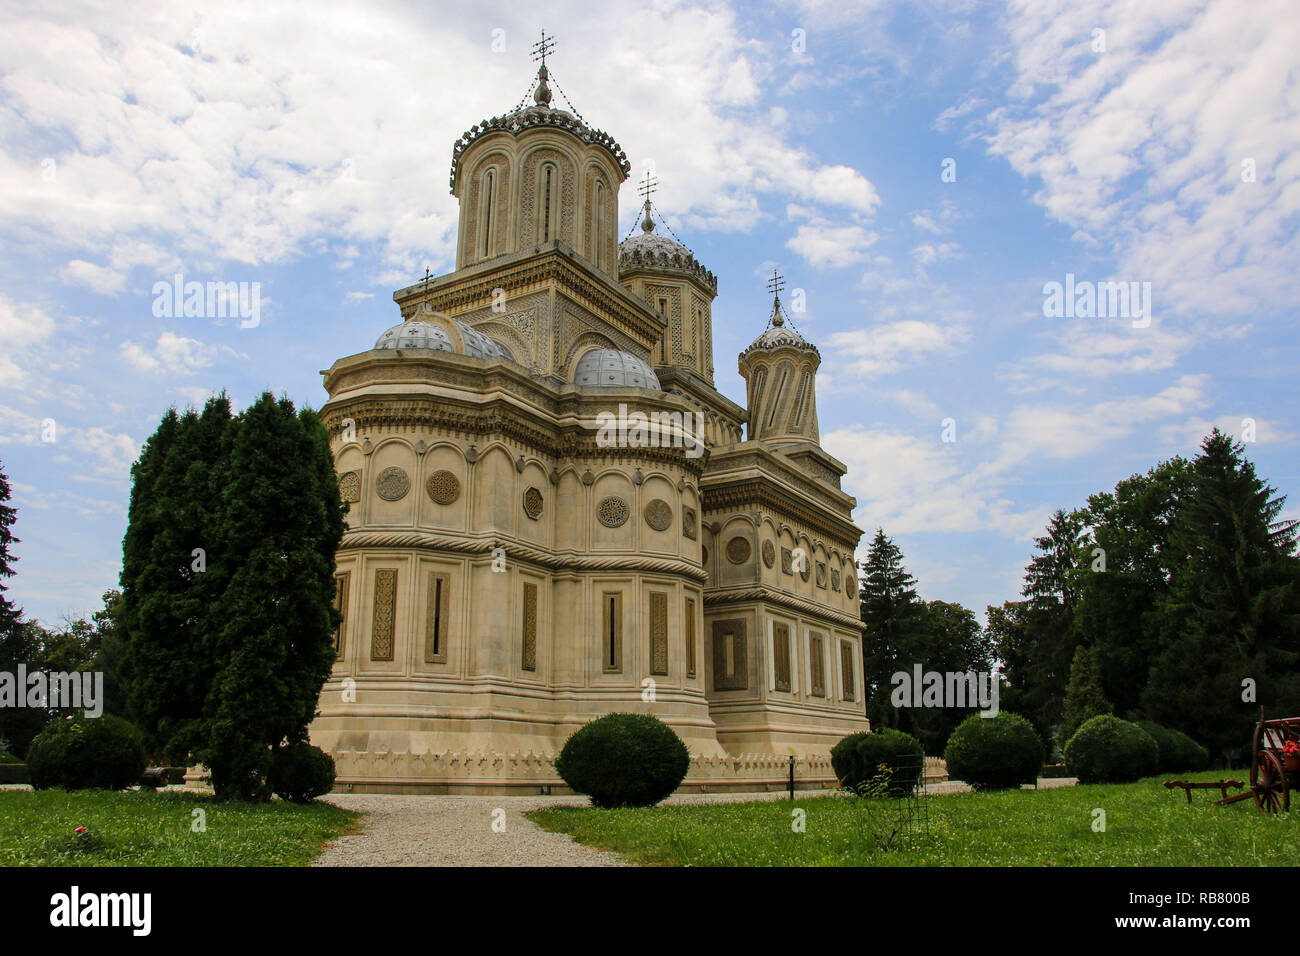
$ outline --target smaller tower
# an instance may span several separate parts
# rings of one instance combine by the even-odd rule
[[[619,246],[618,271],[620,283],[665,318],[664,336],[650,357],[653,365],[688,369],[711,385],[713,381],[711,308],[717,293],[716,277],[698,262],[690,250],[679,242],[655,232],[654,205],[650,198],[658,182],[647,172],[638,188],[644,199],[640,234],[624,240]]]
[[[775,270],[767,285],[774,297],[767,329],[738,358],[739,373],[747,382],[748,440],[763,440],[777,446],[819,442],[819,427],[816,406],[815,376],[820,363],[820,352],[794,329],[780,302],[779,293],[785,284],[783,278]]]

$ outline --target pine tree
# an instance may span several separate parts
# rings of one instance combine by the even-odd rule
[[[334,661],[334,555],[344,528],[332,456],[320,418],[309,409],[297,414],[292,403],[266,394],[234,419],[224,395],[209,401],[202,414],[169,412],[133,467],[134,483],[124,553],[121,608],[116,635],[126,693],[134,716],[176,760],[187,757],[208,765],[220,798],[258,799],[266,796],[264,777],[274,749],[286,740],[302,740]]]
[[[1297,711],[1297,670],[1300,665],[1300,560],[1296,558],[1297,522],[1278,519],[1286,499],[1258,477],[1241,444],[1216,429],[1204,441],[1192,468],[1193,494],[1181,510],[1170,534],[1170,548],[1179,559],[1162,606],[1161,651],[1153,665],[1141,703],[1152,719],[1185,732],[1215,749],[1242,745],[1261,704],[1282,716]],[[1257,684],[1258,700],[1243,700],[1242,681],[1249,679]]]
[[[1071,667],[1058,739],[1062,748],[1078,729],[1081,724],[1092,717],[1112,713],[1112,706],[1105,696],[1091,650],[1086,645],[1080,645],[1076,650]]]
[[[867,713],[875,726],[909,730],[913,725],[912,715],[900,713],[890,702],[891,676],[902,669],[911,672],[914,663],[924,663],[919,656],[924,612],[915,590],[916,582],[903,565],[901,550],[878,528],[862,567],[859,598],[861,618],[865,625],[864,644],[864,675],[868,693]]]

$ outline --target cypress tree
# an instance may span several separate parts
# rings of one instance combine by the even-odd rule
[[[1063,748],[1083,722],[1092,717],[1112,713],[1112,706],[1105,696],[1091,650],[1087,646],[1081,645],[1076,649],[1071,668],[1058,739]]]
[[[910,673],[915,663],[925,663],[920,659],[924,609],[915,590],[916,580],[904,568],[901,550],[878,528],[863,564],[860,585],[860,615],[865,625],[864,642],[864,674],[868,697],[867,713],[875,727],[893,727],[911,731],[914,721],[911,712],[901,713],[891,705],[891,676],[902,669]]]

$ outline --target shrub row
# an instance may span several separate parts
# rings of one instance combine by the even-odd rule
[[[835,745],[831,752],[832,767],[841,785],[857,792],[879,780],[883,766],[889,775],[889,796],[901,796],[910,793],[916,786],[923,772],[923,748],[918,739],[907,733],[891,728],[884,728],[878,731],[858,733],[846,736]]]

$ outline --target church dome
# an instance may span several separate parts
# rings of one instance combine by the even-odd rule
[[[380,335],[375,344],[374,349],[426,349],[458,352],[450,334],[442,328],[430,322],[421,320],[410,320],[391,327]],[[477,358],[501,357],[513,361],[514,357],[506,347],[473,328],[452,319],[461,333],[465,346],[462,354]]]
[[[574,384],[583,387],[633,387],[662,390],[657,376],[646,362],[632,354],[615,349],[594,349],[584,354],[578,361],[574,375]]]
[[[654,223],[647,208],[646,217],[642,224],[642,232],[621,242],[618,251],[619,274],[641,271],[685,273],[694,277],[716,295],[717,281],[713,273],[700,264],[690,250],[678,242],[654,232]]]
[[[814,352],[819,351],[794,330],[783,325],[778,317],[776,323],[756,338],[754,342],[741,354],[746,354],[756,350],[772,350],[787,347]]]

